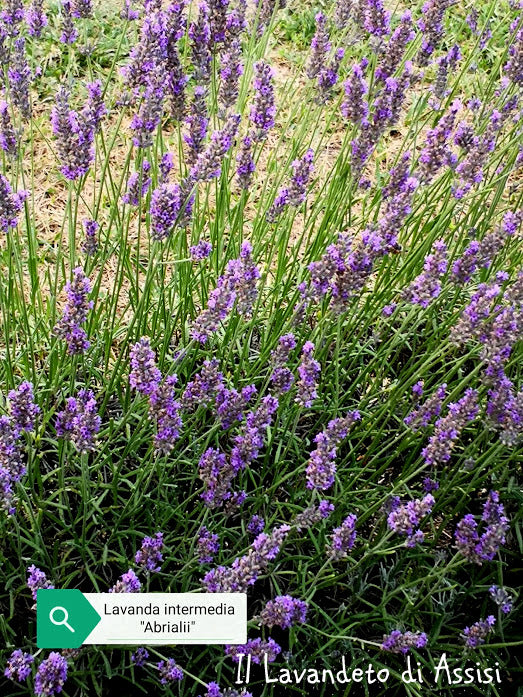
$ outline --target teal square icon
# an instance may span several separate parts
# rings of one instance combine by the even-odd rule
[[[85,597],[79,589],[60,590],[56,589],[38,589],[37,594],[37,648],[70,649],[79,648],[102,618]]]

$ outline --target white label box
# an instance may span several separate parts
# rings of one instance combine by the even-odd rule
[[[185,593],[181,594],[155,593],[83,593],[85,597],[102,619],[85,639],[83,644],[128,645],[211,644],[244,644],[247,640],[247,595],[242,593]]]

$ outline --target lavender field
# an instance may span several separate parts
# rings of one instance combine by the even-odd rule
[[[111,696],[258,697],[297,695],[470,696],[523,697],[521,590],[522,557],[523,371],[523,3],[518,0],[469,1],[310,0],[117,0],[0,0],[0,643],[0,697],[107,697]],[[85,647],[54,652],[36,647],[36,591],[47,588],[77,588],[85,592],[247,592],[249,641],[245,646]],[[248,684],[242,667],[249,656],[252,668]],[[335,678],[344,665],[351,680]]]

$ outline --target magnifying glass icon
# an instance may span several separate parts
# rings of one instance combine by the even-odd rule
[[[54,624],[58,626],[66,626],[73,634],[75,631],[74,629],[68,622],[69,617],[67,609],[61,606],[55,606],[50,612],[49,617],[50,621]],[[63,613],[63,618],[57,620],[55,616],[57,610],[59,613]]]

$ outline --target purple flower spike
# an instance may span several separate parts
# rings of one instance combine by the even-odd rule
[[[301,406],[309,408],[317,397],[317,380],[320,373],[321,367],[318,361],[313,358],[313,354],[315,347],[312,342],[307,341],[302,348],[301,362],[298,368],[299,380],[297,384],[297,389],[296,402]]]
[[[389,529],[400,535],[407,537],[406,544],[409,547],[413,547],[424,541],[424,536],[422,532],[418,527],[423,519],[431,512],[435,502],[434,498],[431,494],[427,494],[423,499],[410,500],[407,504],[398,505],[388,515],[387,522]]]
[[[96,436],[100,429],[101,419],[97,412],[97,403],[91,390],[82,389],[78,393],[77,398],[71,397],[67,399],[65,409],[57,413],[55,428],[58,435],[72,442],[80,453],[87,453],[93,451],[96,446]]]
[[[462,638],[465,642],[466,648],[474,649],[485,643],[486,638],[493,630],[496,620],[491,614],[484,620],[482,619],[470,626],[465,628],[463,632]]]
[[[269,663],[274,662],[276,658],[281,652],[281,647],[271,638],[264,640],[258,637],[250,640],[244,645],[225,645],[225,651],[226,655],[231,656],[234,663],[236,663],[240,660],[238,654],[248,655],[254,664],[260,664],[265,660]]]
[[[48,697],[60,693],[67,678],[67,661],[59,652],[51,652],[48,658],[43,661],[39,666],[36,675],[34,689],[36,697]]]
[[[145,537],[142,542],[141,548],[135,554],[135,563],[150,572],[159,572],[161,569],[161,564],[163,560],[163,556],[162,552],[165,546],[163,540],[163,533],[157,532],[154,537]]]
[[[22,431],[23,430],[30,432],[34,430],[34,423],[36,418],[41,412],[40,407],[35,403],[32,383],[25,381],[15,390],[10,391],[8,395],[10,412],[15,429]]]
[[[130,356],[131,370],[129,380],[131,387],[135,389],[143,395],[149,396],[156,391],[161,380],[161,373],[156,365],[154,352],[151,348],[149,339],[143,336],[131,349]]]
[[[248,190],[251,186],[253,174],[256,169],[252,154],[253,138],[249,136],[245,136],[242,140],[239,152],[236,158],[237,166],[236,175],[238,184],[242,190]]]
[[[229,47],[227,52],[223,53],[221,61],[220,80],[218,95],[218,102],[220,109],[219,114],[223,119],[230,108],[234,106],[238,98],[239,92],[239,80],[243,73],[243,65],[241,62],[241,43],[236,40]]]
[[[127,183],[127,190],[122,196],[122,201],[128,205],[139,206],[141,201],[145,196],[150,186],[152,180],[150,176],[148,176],[151,166],[148,160],[144,159],[141,166],[141,171],[133,172],[129,177]]]
[[[417,59],[419,65],[424,66],[428,65],[431,56],[438,45],[443,35],[444,29],[443,25],[444,15],[446,11],[452,4],[454,0],[427,0],[422,8],[422,17],[418,22],[418,27],[423,33],[423,38],[422,45],[418,54]]]
[[[268,63],[261,61],[254,64],[255,76],[253,82],[255,93],[252,107],[250,113],[250,118],[256,129],[252,136],[253,140],[257,142],[264,140],[267,136],[268,131],[274,126],[276,110],[274,98],[274,91],[273,80],[274,72]]]
[[[218,535],[211,533],[204,525],[199,530],[196,550],[199,562],[201,564],[209,563],[213,561],[215,555],[218,551],[220,547]]]
[[[383,642],[381,646],[381,649],[388,652],[406,654],[413,648],[424,648],[427,644],[427,636],[425,633],[417,632],[402,632],[398,630],[393,630],[391,634],[383,636]]]
[[[458,551],[470,561],[480,565],[485,561],[492,561],[500,548],[505,542],[506,534],[509,529],[509,522],[503,505],[499,501],[499,493],[491,490],[483,508],[482,522],[484,523],[484,531],[480,537],[478,533],[478,524],[472,514],[467,514],[458,522],[455,533],[455,540]]]
[[[4,673],[5,677],[14,681],[23,682],[31,675],[31,667],[34,662],[34,657],[30,654],[17,649],[10,656],[7,660],[7,664]]]
[[[190,247],[190,252],[192,260],[198,262],[208,258],[212,251],[213,247],[211,243],[204,240],[200,240],[196,245]]]
[[[356,527],[357,518],[355,514],[351,514],[344,519],[341,526],[334,529],[332,533],[332,538],[327,551],[328,557],[334,561],[338,561],[347,558],[348,554],[355,544],[356,536]]]
[[[362,66],[361,64],[355,64],[352,68],[351,75],[348,80],[344,83],[344,88],[346,97],[341,106],[341,112],[344,117],[352,123],[357,124],[365,123],[368,115],[369,110],[365,95],[368,93],[368,85],[364,77]]]
[[[65,285],[67,299],[62,316],[54,329],[56,337],[63,338],[67,342],[69,355],[84,353],[90,346],[85,329],[81,326],[86,322],[88,312],[93,306],[93,301],[88,300],[88,296],[91,291],[91,285],[82,268],[78,267],[73,270],[73,280]]]
[[[37,595],[37,591],[40,589],[54,589],[54,585],[49,582],[45,573],[39,569],[33,564],[27,569],[28,575],[26,583],[32,594],[33,600],[36,601]]]
[[[417,277],[414,280],[403,293],[403,296],[408,302],[419,305],[423,308],[427,308],[433,299],[437,297],[441,291],[441,284],[440,277],[445,274],[447,267],[447,248],[445,244],[442,240],[437,240],[433,246],[432,253],[425,258],[423,272]]]
[[[318,12],[315,17],[316,30],[311,43],[311,51],[306,72],[309,79],[313,79],[317,77],[326,66],[326,59],[331,49],[331,44],[329,40],[329,35],[325,16],[322,12]]]
[[[384,9],[382,0],[366,0],[364,27],[372,36],[378,37],[382,37],[390,33],[390,13]]]
[[[334,482],[336,470],[335,458],[337,453],[337,447],[347,436],[354,423],[362,418],[358,411],[348,412],[345,417],[338,418],[330,421],[326,429],[315,436],[316,448],[311,452],[306,470],[307,482],[307,488],[325,490],[331,487]]]
[[[489,593],[494,602],[500,607],[502,614],[508,614],[512,611],[513,607],[513,599],[507,592],[504,588],[500,588],[498,585],[494,585],[489,588]]]
[[[215,131],[212,135],[209,143],[204,151],[199,154],[190,174],[192,181],[207,181],[219,177],[221,174],[222,163],[223,159],[232,146],[238,129],[241,118],[240,114],[234,114],[227,117],[223,129]]]
[[[108,592],[113,593],[138,593],[141,589],[141,583],[134,571],[130,568],[128,572],[124,573],[112,588],[110,588]]]
[[[0,230],[7,234],[11,228],[15,228],[18,223],[18,215],[22,208],[24,202],[28,195],[27,191],[21,191],[14,193],[8,181],[3,174],[0,174]]]
[[[278,596],[272,600],[268,601],[260,614],[260,620],[261,624],[269,627],[277,626],[283,629],[287,629],[296,624],[302,624],[306,623],[308,606],[306,602],[295,598],[289,595]]]
[[[209,82],[211,74],[211,53],[210,49],[211,31],[209,20],[209,7],[206,2],[201,1],[198,7],[198,15],[196,21],[192,23],[189,28],[188,33],[191,43],[192,60],[195,71],[194,76],[196,83],[205,84]]]
[[[82,246],[82,250],[86,255],[91,256],[95,255],[98,250],[98,246],[97,233],[100,225],[94,220],[85,219],[83,222],[85,237]]]
[[[456,442],[467,423],[475,419],[479,410],[477,402],[478,395],[475,390],[467,389],[464,396],[457,402],[449,404],[447,415],[438,419],[435,424],[434,433],[430,438],[427,446],[423,449],[422,454],[426,464],[435,466],[435,465],[449,461]]]
[[[188,133],[184,135],[184,140],[187,145],[187,161],[190,165],[195,163],[199,155],[203,150],[209,122],[209,117],[207,103],[207,90],[203,87],[198,85],[195,87],[193,99],[190,106],[190,112],[186,120],[188,128]]]
[[[65,44],[74,44],[78,37],[80,35],[74,25],[72,14],[71,2],[68,0],[62,0],[61,8],[62,10],[62,32],[60,36],[60,41]]]
[[[393,76],[397,68],[400,64],[403,58],[407,45],[416,37],[413,28],[411,11],[407,10],[403,14],[399,25],[391,35],[389,40],[385,47],[375,71],[375,78],[383,82],[389,77]]]
[[[179,681],[183,679],[183,672],[176,663],[174,659],[171,658],[166,661],[161,661],[157,664],[157,668],[159,672],[160,678],[160,683],[164,685],[175,681]]]
[[[18,138],[13,126],[9,110],[9,104],[5,101],[0,101],[0,148],[8,155],[12,157],[16,157],[18,152]]]
[[[137,667],[143,667],[149,657],[149,652],[143,647],[138,647],[131,655],[131,662]]]

